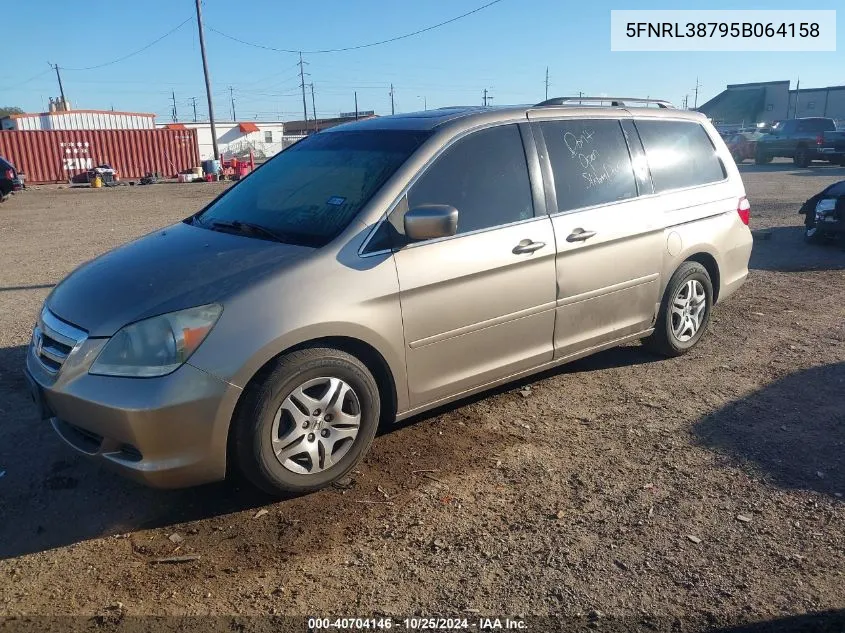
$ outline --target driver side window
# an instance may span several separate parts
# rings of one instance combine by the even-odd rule
[[[531,218],[534,212],[525,154],[519,130],[516,124],[508,124],[475,132],[456,142],[441,154],[408,192],[408,208],[426,204],[447,204],[459,209],[457,234],[489,228]],[[394,226],[400,228],[402,223],[393,221]]]
[[[412,207],[427,204],[445,204],[455,207],[459,212],[457,234],[490,228],[535,217],[525,154],[519,129],[516,124],[506,124],[472,133],[451,145],[431,164],[380,226],[366,248],[370,252],[402,247],[409,242],[404,235],[404,215]]]

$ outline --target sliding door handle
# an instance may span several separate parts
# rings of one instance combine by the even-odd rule
[[[596,235],[596,231],[587,231],[581,228],[577,228],[565,239],[569,242],[576,242],[585,241],[591,238]]]
[[[511,250],[515,254],[529,254],[541,249],[545,246],[545,242],[535,242],[529,239],[523,239]]]

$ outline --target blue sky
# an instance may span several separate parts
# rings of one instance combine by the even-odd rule
[[[610,9],[693,9],[689,2],[657,0],[648,3],[628,1],[503,0],[481,12],[419,36],[357,51],[306,55],[308,82],[314,82],[318,116],[331,116],[354,109],[353,92],[357,89],[359,109],[390,113],[389,85],[394,83],[396,111],[401,112],[442,106],[479,103],[486,87],[495,104],[536,102],[543,98],[545,69],[550,67],[550,96],[583,93],[662,97],[679,104],[700,80],[699,105],[722,90],[727,83],[790,79],[806,88],[845,84],[845,5],[839,0],[735,2],[718,0],[697,3],[695,8],[790,9],[841,9],[837,14],[838,51],[834,53],[627,53],[610,51]],[[65,91],[75,108],[110,109],[158,113],[160,120],[170,120],[171,91],[175,91],[180,121],[193,119],[190,97],[196,97],[201,120],[207,112],[196,26],[192,20],[141,54],[97,70],[72,70],[111,61],[141,48],[195,14],[193,0],[148,0],[141,2],[94,0],[83,4],[54,0],[15,4],[14,24],[4,29],[4,63],[0,69],[0,105],[17,105],[28,111],[44,111],[48,98],[58,94],[56,79],[46,62],[59,62]],[[290,0],[204,0],[204,17],[216,118],[230,119],[229,86],[233,89],[238,120],[301,119],[302,107],[296,55],[247,47],[209,30],[214,28],[241,39],[278,48],[309,50],[350,46],[385,39],[435,24],[485,4],[486,0],[342,0],[297,3]]]

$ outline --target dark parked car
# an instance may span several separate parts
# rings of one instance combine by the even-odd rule
[[[812,243],[820,243],[845,233],[845,179],[826,188],[806,201],[799,210],[799,214],[805,215],[805,241]]]
[[[23,182],[14,166],[6,159],[0,156],[0,202],[5,201],[11,192],[18,191],[23,189]]]
[[[755,160],[758,165],[768,163],[775,157],[791,158],[798,167],[808,167],[813,160],[822,160],[842,164],[845,159],[845,132],[836,130],[834,119],[819,117],[808,117],[777,122],[768,133],[760,137],[757,142]]]

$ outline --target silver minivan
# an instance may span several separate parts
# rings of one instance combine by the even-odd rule
[[[607,348],[640,339],[662,355],[680,355],[696,345],[707,327],[713,305],[734,293],[746,279],[752,243],[744,187],[727,147],[705,117],[652,100],[611,100],[608,106],[558,98],[533,107],[451,108],[365,120],[322,131],[285,150],[189,218],[113,250],[78,268],[49,294],[34,330],[25,368],[40,414],[69,445],[151,486],[180,487],[223,479],[233,467],[270,493],[299,493],[319,489],[347,473],[369,448],[378,426]]]

